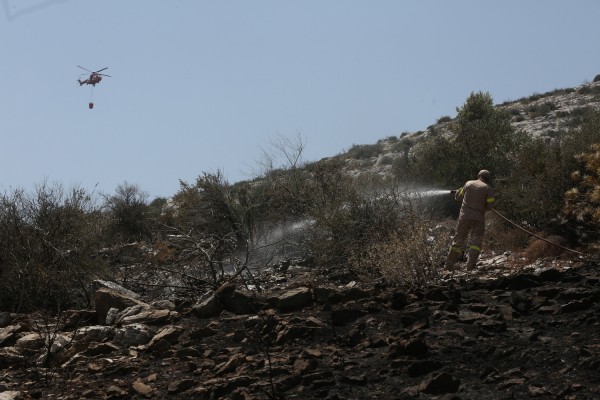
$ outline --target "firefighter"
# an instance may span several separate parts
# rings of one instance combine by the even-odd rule
[[[459,189],[453,192],[456,200],[462,202],[455,235],[447,256],[445,265],[447,269],[453,269],[456,262],[460,260],[465,249],[467,253],[467,270],[473,270],[475,266],[480,253],[485,231],[485,213],[494,207],[495,197],[494,190],[491,185],[491,173],[487,170],[481,170],[477,176],[477,180],[472,180],[467,182]]]

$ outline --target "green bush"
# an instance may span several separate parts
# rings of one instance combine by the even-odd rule
[[[544,103],[532,105],[526,108],[526,110],[532,118],[535,118],[545,116],[551,112],[557,109],[557,107],[554,103],[550,102],[544,102]]]
[[[371,158],[377,156],[383,152],[383,143],[377,143],[375,144],[357,145],[353,145],[345,154],[350,158],[357,159],[361,160]]]

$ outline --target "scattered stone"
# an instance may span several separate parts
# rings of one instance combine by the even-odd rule
[[[196,304],[189,300],[143,302],[141,298],[133,300],[100,288],[96,309],[64,312],[65,325],[38,315],[11,315],[0,329],[0,396],[19,389],[18,398],[94,399],[143,398],[228,398],[239,400],[262,398],[326,398],[330,400],[357,398],[435,398],[441,400],[503,398],[597,398],[600,388],[595,372],[600,369],[600,347],[597,336],[600,325],[600,293],[595,265],[562,268],[552,260],[510,272],[511,266],[493,266],[461,278],[419,290],[402,290],[380,284],[369,286],[353,277],[344,284],[323,283],[302,275],[297,283],[288,275],[282,275],[293,288],[282,288],[279,282],[271,289],[257,277],[265,292],[250,293],[229,283],[202,297]],[[51,364],[42,364],[49,344],[52,352]],[[105,318],[99,326],[96,317],[105,310]]]
[[[154,390],[151,386],[146,384],[140,380],[137,380],[133,382],[132,386],[135,392],[140,395],[143,396],[147,397],[151,397],[154,392]]]

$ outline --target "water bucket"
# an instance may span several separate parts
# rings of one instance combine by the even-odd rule
[[[93,102],[89,102],[89,106],[88,104],[89,109],[93,109],[94,105],[94,103]]]

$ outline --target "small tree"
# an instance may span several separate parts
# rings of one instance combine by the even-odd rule
[[[148,216],[148,212],[149,208],[147,204],[148,194],[137,185],[124,182],[118,185],[113,195],[104,195],[104,207],[108,212],[111,222],[109,226],[109,232],[110,236],[128,242],[146,239],[151,239]]]
[[[477,92],[470,95],[462,107],[457,108],[457,114],[456,121],[452,124],[452,128],[455,133],[455,147],[456,152],[454,156],[461,162],[453,173],[460,179],[474,177],[477,172],[483,168],[491,170],[498,176],[505,175],[510,168],[509,157],[515,146],[514,140],[515,136],[510,124],[510,119],[508,115],[493,106],[493,100],[489,93]]]
[[[417,181],[421,183],[449,186],[453,187],[475,177],[478,171],[485,168],[490,170],[497,176],[506,176],[511,168],[511,154],[519,145],[524,135],[515,134],[510,124],[509,116],[502,111],[494,107],[492,97],[487,93],[477,92],[470,95],[462,107],[457,108],[457,117],[449,125],[454,134],[453,136],[436,136],[427,138],[414,146],[402,162],[407,170],[403,177],[402,171],[396,170],[396,176],[406,181]]]

